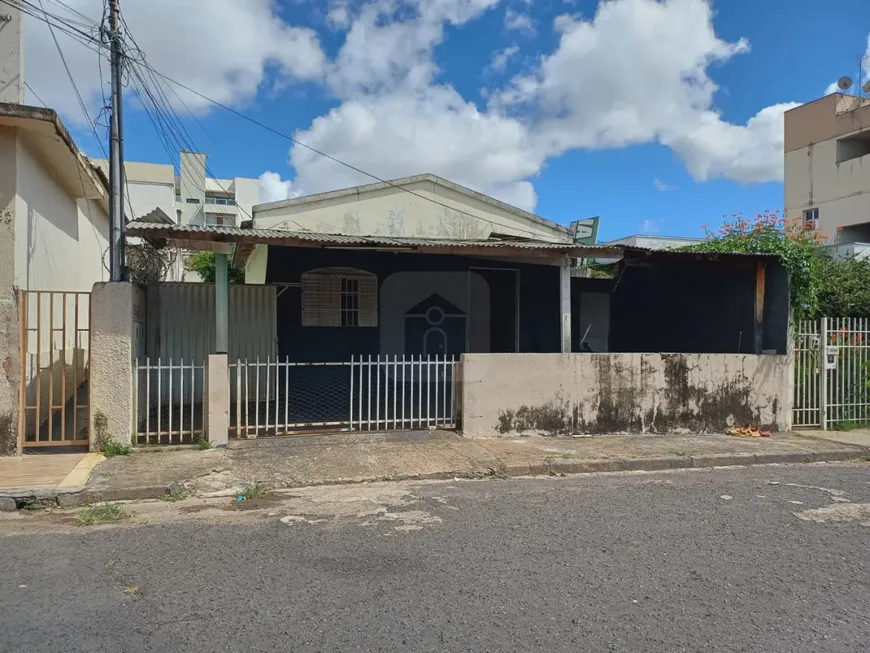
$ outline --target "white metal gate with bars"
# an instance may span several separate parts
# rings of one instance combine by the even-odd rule
[[[365,431],[440,428],[455,428],[457,422],[455,397],[458,361],[451,356],[382,356],[353,357],[349,362],[294,362],[287,359],[239,360],[229,365],[230,408],[229,435],[238,438],[251,438],[319,430]]]
[[[823,318],[815,321],[803,321],[798,324],[795,346],[795,358],[793,424],[797,427],[819,427],[825,430],[834,426],[870,425],[870,320],[863,318]]]

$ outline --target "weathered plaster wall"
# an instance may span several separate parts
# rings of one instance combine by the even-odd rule
[[[19,374],[19,312],[15,282],[15,191],[17,180],[16,154],[17,138],[15,130],[0,128],[0,455],[11,455],[17,452],[17,439]]]
[[[721,432],[730,426],[750,424],[785,431],[791,427],[791,401],[788,356],[733,354],[468,354],[463,356],[462,427],[466,435],[485,437],[525,434],[565,435],[588,433],[616,433]]]
[[[133,315],[142,314],[145,300],[144,292],[133,284],[125,282],[96,283],[92,295],[90,392],[91,449],[96,449],[100,446],[99,438],[108,436],[118,442],[130,444],[133,431],[135,407],[133,389],[132,363],[136,339]]]
[[[492,233],[507,234],[550,241],[565,242],[569,237],[567,233],[543,222],[529,220],[512,212],[444,187],[431,181],[423,180],[405,187],[410,193],[399,188],[389,187],[350,196],[308,202],[301,201],[288,206],[281,206],[277,203],[262,205],[255,212],[256,227],[295,230],[307,230],[328,233],[379,235],[457,239],[488,238]]]

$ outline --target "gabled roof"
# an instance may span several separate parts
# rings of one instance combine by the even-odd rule
[[[280,201],[260,204],[253,207],[253,212],[256,220],[256,213],[291,207],[295,207],[328,200],[332,200],[389,188],[396,188],[401,189],[414,184],[427,181],[465,196],[490,205],[529,221],[537,223],[562,232],[567,236],[571,235],[570,228],[521,209],[509,204],[455,183],[431,173],[406,177],[304,196]]]

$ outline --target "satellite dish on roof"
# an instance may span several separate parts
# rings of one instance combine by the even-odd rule
[[[843,76],[838,80],[837,85],[839,89],[843,90],[847,90],[851,87],[853,83],[851,78],[847,76]]]
[[[868,94],[870,94],[870,80],[868,80],[863,86],[863,91]]]

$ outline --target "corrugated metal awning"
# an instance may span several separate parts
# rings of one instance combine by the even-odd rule
[[[625,246],[580,246],[573,243],[524,240],[460,239],[334,234],[315,232],[231,227],[170,224],[140,221],[133,221],[126,226],[127,235],[145,238],[159,247],[170,243],[183,248],[215,251],[235,244],[234,266],[243,267],[256,246],[261,244],[280,246],[334,249],[363,249],[414,253],[526,259],[531,262],[552,263],[569,258],[620,259],[658,261],[679,259],[690,260],[714,260],[746,263],[755,260],[770,260],[773,255],[755,254],[689,252],[669,250],[654,250]]]
[[[145,238],[159,246],[168,243],[191,249],[215,249],[214,244],[236,244],[234,265],[242,267],[255,246],[260,244],[314,248],[347,249],[368,249],[405,252],[473,256],[493,256],[556,261],[566,257],[621,256],[621,248],[580,246],[567,242],[553,242],[522,240],[459,239],[333,234],[328,233],[214,226],[163,224],[135,221],[127,225],[127,235]]]

